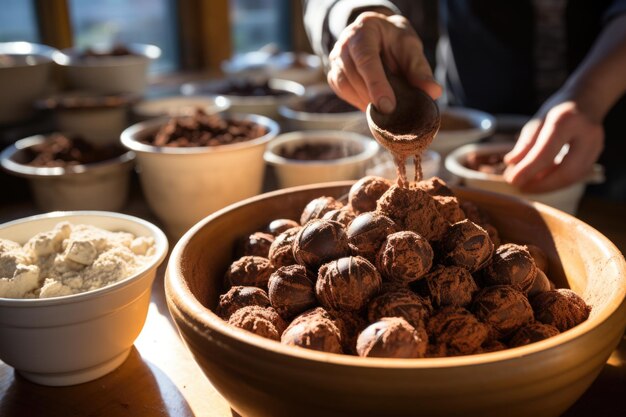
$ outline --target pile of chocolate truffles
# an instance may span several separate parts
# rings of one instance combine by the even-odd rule
[[[403,188],[383,178],[368,176],[355,183],[350,189],[347,205],[327,195],[317,198],[306,205],[299,220],[279,219],[272,221],[265,230],[250,234],[238,247],[239,257],[227,270],[224,281],[227,290],[220,298],[215,312],[230,324],[287,345],[327,352],[357,355],[365,357],[411,358],[454,356],[496,351],[540,341],[572,328],[587,319],[591,308],[570,289],[556,289],[547,276],[548,264],[546,254],[537,246],[501,242],[498,232],[483,212],[472,202],[459,200],[441,179],[434,177]]]

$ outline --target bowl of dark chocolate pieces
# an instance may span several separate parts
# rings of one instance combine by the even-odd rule
[[[131,169],[134,165],[135,153],[126,149],[120,145],[98,145],[85,140],[79,136],[56,133],[45,135],[37,135],[19,140],[4,150],[0,156],[0,162],[3,169],[10,174],[27,179],[37,206],[44,211],[67,210],[95,210],[116,211],[121,209],[127,201]]]
[[[276,119],[278,115],[278,107],[305,93],[305,87],[295,81],[262,77],[233,77],[208,81],[184,83],[181,87],[181,94],[188,96],[202,96],[217,97],[222,96],[227,98],[231,105],[229,110],[235,113],[258,114]]]
[[[200,221],[181,238],[170,257],[165,284],[168,307],[184,340],[210,381],[239,414],[255,416],[557,416],[564,412],[591,384],[622,337],[626,324],[626,262],[616,247],[603,235],[574,217],[544,205],[484,191],[449,187],[436,177],[402,188],[381,177],[366,177],[358,181],[298,187],[265,194],[234,204]]]
[[[369,137],[354,132],[335,130],[316,130],[312,131],[299,131],[282,134],[270,141],[264,154],[264,159],[274,170],[279,187],[284,188],[301,185],[344,180],[354,180],[362,177],[374,157],[378,154],[380,147],[376,141]]]
[[[335,94],[327,84],[308,87],[305,95],[294,100],[290,103],[280,106],[278,110],[282,118],[286,120],[286,125],[289,130],[297,131],[308,130],[346,130],[370,134],[366,122],[365,113],[346,102]]]
[[[194,115],[171,118],[158,118],[136,124],[126,129],[121,136],[122,144],[136,153],[139,178],[149,206],[154,213],[163,223],[170,236],[179,237],[191,226],[214,211],[240,200],[259,194],[262,188],[265,165],[263,155],[267,143],[280,132],[276,122],[264,116],[226,113],[208,114],[199,109]]]

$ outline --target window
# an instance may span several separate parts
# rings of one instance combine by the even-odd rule
[[[231,0],[231,29],[234,53],[244,53],[254,51],[272,43],[282,51],[291,50],[291,8],[289,0]]]
[[[69,5],[75,45],[81,47],[102,43],[144,43],[158,45],[162,50],[162,55],[154,64],[152,68],[153,72],[168,72],[178,69],[178,54],[176,28],[176,8],[173,0],[70,0]]]
[[[3,10],[0,14],[0,42],[15,41],[22,41],[39,42],[39,37],[35,16],[34,8],[32,2],[28,1],[0,0],[0,10]]]

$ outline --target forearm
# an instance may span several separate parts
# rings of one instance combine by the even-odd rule
[[[626,91],[626,13],[616,17],[610,21],[599,36],[591,50],[577,69],[570,77],[562,89],[567,97],[576,102],[581,111],[585,112],[594,121],[601,122],[612,107]]]

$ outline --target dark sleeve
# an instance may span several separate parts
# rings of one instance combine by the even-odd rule
[[[303,0],[304,20],[305,28],[312,47],[316,54],[322,57],[325,61],[337,38],[343,29],[348,25],[350,17],[355,10],[379,7],[385,7],[397,13],[401,13],[391,1],[381,0]]]
[[[626,13],[626,0],[613,0],[607,9],[604,13],[602,17],[603,24],[607,23],[614,18],[621,14]]]

